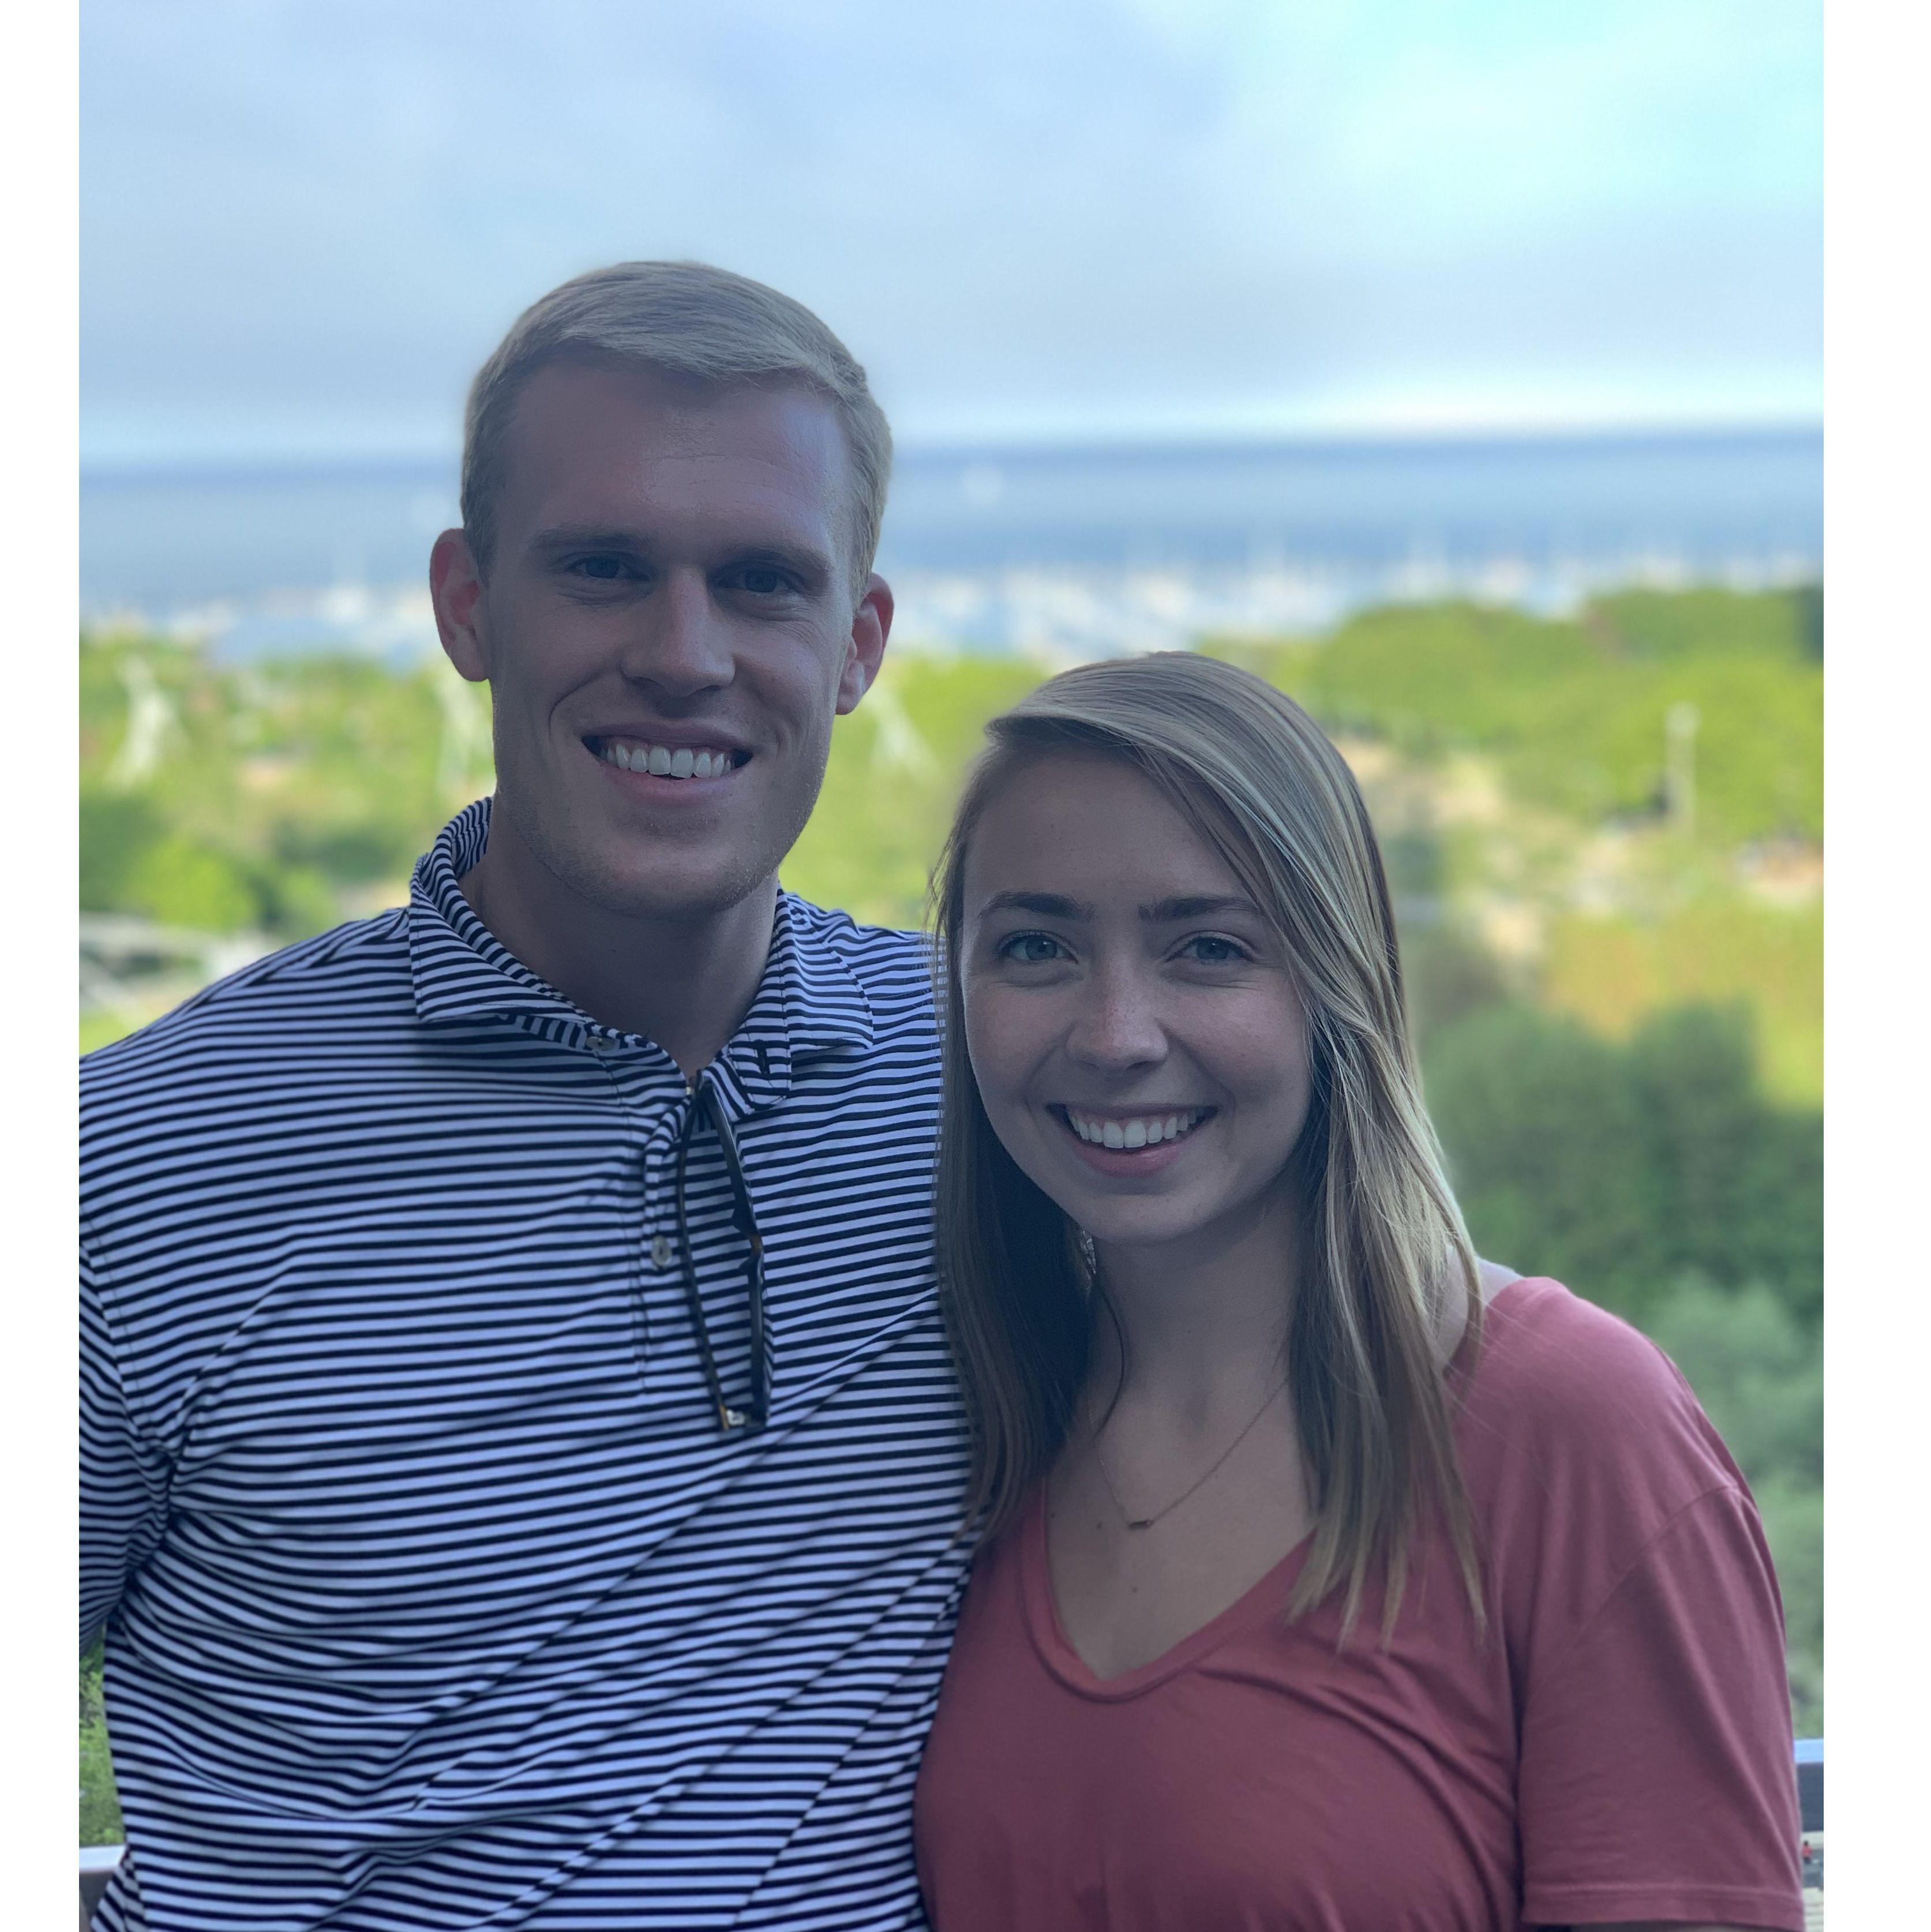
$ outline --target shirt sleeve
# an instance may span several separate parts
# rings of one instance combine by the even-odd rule
[[[1748,1492],[1724,1486],[1690,1502],[1648,1543],[1578,1634],[1530,1676],[1524,1700],[1518,1791],[1527,1922],[1539,1926],[1632,1922],[1803,1928],[1797,1811],[1781,1610],[1771,1561]]]
[[[165,1458],[137,1424],[125,1384],[98,1276],[83,1244],[80,1256],[80,1640],[83,1650],[101,1630],[119,1603],[130,1576],[159,1542],[166,1510],[167,1468]]]

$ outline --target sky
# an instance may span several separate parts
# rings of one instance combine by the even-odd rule
[[[84,464],[440,454],[455,447],[467,379],[523,305],[569,274],[618,258],[700,257],[771,282],[815,308],[863,362],[904,444],[1808,421],[1822,414],[1821,29],[1818,0],[963,0],[940,8],[902,0],[86,0],[82,17],[82,453]]]

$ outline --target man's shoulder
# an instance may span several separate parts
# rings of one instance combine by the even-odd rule
[[[171,1077],[188,1078],[218,1067],[230,1078],[260,1055],[280,1059],[316,1023],[413,1010],[406,911],[398,908],[353,922],[266,955],[213,982],[161,1018],[80,1059],[83,1111],[131,1084],[153,1094]]]
[[[911,970],[929,976],[931,952],[929,938],[923,932],[864,922],[842,909],[821,906],[791,892],[785,896],[794,916],[816,943],[832,946],[853,961],[862,961],[878,970]]]
[[[788,895],[799,946],[833,958],[861,987],[876,1016],[900,1012],[929,1024],[934,1004],[931,942],[923,933],[863,923],[842,910],[821,907],[793,895]]]

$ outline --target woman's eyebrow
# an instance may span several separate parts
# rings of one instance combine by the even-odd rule
[[[1005,911],[1020,911],[1041,916],[1071,921],[1091,920],[1093,909],[1065,896],[1046,892],[1017,890],[994,894],[981,908],[981,918]]]
[[[1232,914],[1258,916],[1258,910],[1248,896],[1236,895],[1176,896],[1139,907],[1139,916],[1147,923],[1176,922],[1194,919]]]

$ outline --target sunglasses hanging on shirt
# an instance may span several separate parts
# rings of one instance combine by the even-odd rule
[[[677,1240],[686,1294],[701,1365],[722,1432],[764,1425],[768,1410],[768,1339],[765,1319],[762,1239],[755,1221],[735,1141],[725,1112],[710,1082],[705,1081],[692,1091],[691,1102],[677,1144],[675,1170],[675,1213]],[[741,1406],[728,1402],[710,1340],[689,1232],[686,1184],[689,1156],[701,1121],[707,1118],[717,1132],[733,1196],[732,1224],[749,1245],[746,1275],[752,1329],[751,1393]]]

